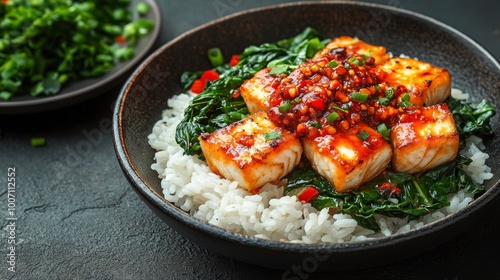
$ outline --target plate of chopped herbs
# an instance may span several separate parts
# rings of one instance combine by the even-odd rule
[[[157,4],[154,0],[139,0],[101,1],[90,0],[70,1],[48,0],[50,1],[3,1],[0,8],[0,114],[21,114],[45,111],[65,107],[94,97],[122,83],[130,72],[151,50],[159,34],[161,16]]]

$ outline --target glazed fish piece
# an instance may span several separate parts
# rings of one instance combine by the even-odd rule
[[[371,57],[375,58],[375,65],[381,64],[386,62],[390,57],[390,56],[387,52],[385,47],[381,46],[372,45],[365,42],[356,38],[351,37],[347,36],[341,36],[332,39],[328,44],[313,57],[315,59],[323,57],[340,48],[345,48],[347,56],[357,53]]]
[[[392,58],[378,67],[388,74],[383,79],[390,85],[403,85],[408,89],[411,103],[417,106],[428,106],[438,104],[444,102],[451,92],[451,77],[448,71],[443,68],[436,67],[428,63],[408,58]]]
[[[237,181],[241,187],[251,192],[256,190],[266,183],[278,180],[289,173],[300,162],[302,151],[301,143],[291,132],[276,126],[269,120],[265,112],[259,112],[233,124],[217,130],[213,133],[200,136],[201,149],[211,170],[227,179]]]
[[[240,92],[246,104],[248,109],[251,114],[263,111],[267,111],[270,107],[269,102],[269,97],[272,92],[279,82],[277,78],[269,74],[271,68],[264,68],[256,73],[251,79],[245,81],[240,87]]]
[[[391,159],[392,151],[390,146],[379,133],[367,125],[361,122],[359,125],[354,126],[346,132],[341,132],[331,135],[319,136],[314,138],[306,137],[302,138],[303,145],[305,154],[314,169],[331,183],[338,192],[342,192],[359,187],[363,183],[373,178],[386,169]],[[365,135],[361,138],[361,134],[363,130]],[[363,140],[367,134],[369,136]]]
[[[451,161],[457,156],[459,147],[459,135],[453,117],[446,104],[440,104],[427,107],[404,107],[404,113],[400,115],[398,122],[391,128],[390,139],[393,147],[392,166],[395,171],[407,173],[418,173]]]

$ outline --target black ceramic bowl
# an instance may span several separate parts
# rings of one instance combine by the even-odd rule
[[[320,270],[353,269],[384,264],[428,250],[449,239],[483,213],[500,194],[499,173],[486,183],[489,190],[464,209],[450,216],[416,230],[379,239],[349,244],[307,245],[268,241],[232,233],[194,218],[166,201],[163,197],[157,173],[149,168],[154,160],[154,152],[147,142],[147,136],[151,133],[154,123],[161,118],[161,112],[166,109],[167,99],[182,92],[179,79],[183,71],[210,68],[206,56],[206,49],[219,45],[225,54],[239,53],[248,45],[275,41],[295,35],[308,26],[314,27],[327,38],[342,35],[356,36],[373,44],[383,45],[395,55],[404,53],[449,69],[453,77],[453,86],[472,94],[473,102],[485,98],[491,101],[496,108],[500,108],[500,100],[494,96],[500,88],[500,66],[483,48],[459,32],[430,18],[392,7],[358,3],[305,2],[270,7],[247,11],[209,23],[184,34],[160,48],[139,67],[124,86],[116,106],[114,117],[114,142],[119,162],[128,180],[134,189],[150,208],[175,230],[192,241],[218,253],[238,260],[263,266],[287,269],[294,265],[318,265]],[[498,159],[500,140],[497,136],[486,140],[487,151],[490,155],[489,165],[495,170],[499,170],[500,166]],[[494,132],[499,130],[498,118],[493,119]]]

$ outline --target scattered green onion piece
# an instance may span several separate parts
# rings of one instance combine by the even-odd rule
[[[385,97],[381,97],[379,100],[379,103],[384,106],[388,106],[390,104],[390,100],[389,99]]]
[[[368,100],[368,94],[366,93],[357,92],[353,92],[351,95],[351,98],[354,100],[358,101],[363,102]]]
[[[339,116],[337,112],[333,112],[327,116],[327,120],[329,123],[333,123]]]
[[[143,2],[138,2],[135,7],[135,11],[140,15],[142,16],[146,15],[149,11],[149,6],[148,4]]]
[[[38,138],[32,138],[31,141],[31,146],[34,147],[40,147],[45,145],[45,138],[41,137],[36,137]]]
[[[408,93],[404,93],[401,99],[403,101],[399,102],[398,101],[398,105],[401,107],[412,106],[415,105],[409,101],[410,99],[410,95]]]
[[[332,68],[334,68],[338,66],[338,63],[334,60],[332,60],[328,62],[328,66]]]
[[[291,102],[289,101],[285,101],[285,102],[278,107],[278,108],[281,113],[285,113],[289,111],[292,107],[293,106]]]
[[[274,131],[269,131],[271,132],[264,133],[264,135],[265,141],[269,141],[279,139],[283,137],[283,136],[280,132]]]
[[[316,128],[321,128],[321,124],[317,122],[310,122],[310,125]]]
[[[377,131],[382,135],[384,139],[389,140],[389,136],[390,132],[389,128],[387,127],[385,123],[382,123],[377,126]]]
[[[298,97],[297,97],[293,100],[297,103],[300,103],[301,101],[302,100]]]
[[[5,91],[1,91],[3,92],[0,92],[0,100],[6,101],[11,99],[13,95],[13,93]]]
[[[366,141],[370,136],[370,134],[364,130],[361,130],[358,134],[357,136],[364,141]]]
[[[224,62],[224,60],[221,49],[216,47],[214,48],[210,48],[208,51],[208,57],[213,67],[217,67],[222,65]]]
[[[394,88],[392,87],[390,87],[386,89],[385,94],[386,97],[391,100],[394,98],[395,94],[394,92]]]

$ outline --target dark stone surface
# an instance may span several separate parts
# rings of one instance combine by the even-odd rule
[[[20,116],[0,116],[0,127],[2,135],[0,142],[0,218],[2,222],[0,279],[332,279],[499,279],[500,221],[496,213],[489,214],[448,242],[431,251],[382,267],[350,272],[290,274],[288,278],[280,271],[244,264],[212,253],[188,241],[171,229],[150,211],[129,186],[118,165],[111,140],[111,127],[112,107],[119,90],[118,88],[99,97],[76,106],[51,112]],[[498,16],[500,5],[498,1],[479,0],[475,1],[369,1],[384,4],[399,3],[399,7],[419,12],[444,22],[468,35],[500,59],[500,23]],[[160,1],[164,25],[158,46],[188,30],[206,22],[244,9],[274,4],[285,1],[214,0],[210,1]],[[16,273],[7,271],[8,238],[10,231],[7,227],[7,170],[15,166],[16,190]],[[38,148],[30,147],[30,137],[45,136],[48,145]],[[500,207],[498,198],[493,209]]]

